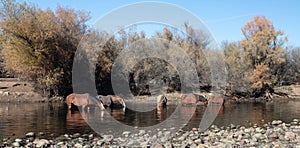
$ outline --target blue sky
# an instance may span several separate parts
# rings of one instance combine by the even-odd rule
[[[298,27],[300,22],[300,13],[299,9],[300,5],[300,1],[296,0],[288,0],[290,1],[278,0],[274,1],[268,0],[254,0],[250,1],[242,0],[236,0],[216,1],[218,0],[178,1],[165,0],[160,2],[165,2],[173,4],[186,9],[201,19],[206,25],[219,43],[224,40],[233,41],[238,41],[243,39],[241,28],[256,15],[263,15],[273,22],[275,28],[282,30],[289,37],[288,45],[293,46],[300,46],[300,27]],[[47,8],[55,9],[58,4],[64,7],[74,8],[78,10],[85,10],[90,12],[91,18],[88,23],[92,24],[100,18],[116,8],[141,1],[131,0],[98,1],[68,0],[18,0],[21,1],[25,1],[32,4],[37,4],[37,6],[44,9]]]

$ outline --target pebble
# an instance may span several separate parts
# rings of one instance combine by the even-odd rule
[[[82,148],[83,146],[81,144],[77,143],[73,146],[76,148]]]
[[[24,135],[28,138],[29,137],[35,137],[35,133],[34,132],[30,132]]]
[[[274,125],[278,125],[282,123],[282,121],[280,120],[274,120],[274,122],[273,120],[271,124]]]
[[[36,147],[39,148],[40,147],[44,147],[44,146],[49,144],[49,141],[44,139],[40,139],[42,140],[38,140],[37,144],[36,142]]]
[[[147,132],[144,130],[139,130],[139,134],[140,136],[145,134]]]
[[[114,138],[113,135],[103,135],[103,140],[106,142],[111,142],[113,139]]]
[[[198,128],[192,128],[192,131],[198,131]]]
[[[60,146],[64,145],[64,142],[58,142],[57,145]]]
[[[273,132],[273,133],[269,135],[269,138],[274,139],[278,139],[279,137],[278,133],[277,132]]]
[[[123,135],[128,135],[132,132],[128,131],[125,131],[124,130]]]
[[[296,134],[292,132],[286,132],[284,137],[286,141],[287,139],[287,141],[294,140],[296,138]]]
[[[79,133],[75,133],[73,136],[73,138],[77,138],[81,136],[81,134]]]
[[[19,138],[15,139],[15,142],[22,142],[22,139],[17,139]]]
[[[245,133],[250,133],[251,131],[251,130],[247,128],[247,129],[244,130]]]
[[[172,144],[170,142],[166,142],[164,145],[165,148],[173,148]]]
[[[11,145],[14,147],[20,147],[20,143],[19,142],[15,142]]]

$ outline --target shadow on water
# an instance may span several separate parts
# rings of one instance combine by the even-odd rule
[[[7,137],[21,137],[26,133],[31,131],[36,133],[43,132],[50,134],[53,133],[57,136],[65,133],[70,134],[79,132],[82,133],[93,133],[93,131],[85,120],[91,116],[95,117],[101,120],[105,120],[105,116],[93,108],[83,116],[78,110],[73,110],[72,112],[68,112],[65,104],[29,103],[20,104],[4,103],[0,103],[0,138]],[[231,124],[248,126],[249,122],[258,124],[259,125],[263,125],[262,119],[265,123],[274,120],[281,120],[285,122],[290,122],[295,118],[300,118],[300,101],[289,101],[287,102],[274,102],[269,104],[263,103],[246,103],[234,104],[236,103],[227,104],[217,113],[218,115],[213,124],[220,126],[227,126]],[[157,109],[157,108],[150,111],[143,112],[139,112],[129,109],[124,112],[121,110],[113,110],[107,109],[108,113],[117,120],[130,126],[136,126],[145,127],[157,124],[168,119],[176,108],[176,105],[169,105],[165,108]],[[202,104],[196,108],[196,109],[189,123],[184,129],[188,130],[195,127],[198,127],[206,108]],[[186,107],[180,111],[180,116],[184,116],[189,112],[189,107]]]

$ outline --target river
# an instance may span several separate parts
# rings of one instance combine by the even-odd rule
[[[58,136],[65,133],[69,134],[80,133],[93,133],[93,129],[86,122],[78,110],[68,111],[66,105],[62,103],[0,103],[0,138],[10,137],[15,138],[21,137],[28,132],[34,132],[36,133],[43,132],[53,136]],[[249,126],[249,123],[254,123],[260,126],[273,120],[281,120],[285,122],[290,122],[295,118],[300,118],[300,101],[294,100],[289,101],[276,101],[272,103],[234,103],[226,104],[224,108],[221,109],[213,123],[218,126],[227,126],[231,124],[238,125]],[[159,111],[156,109],[145,112],[139,112],[128,109],[124,112],[121,110],[110,110],[109,113],[115,119],[125,124],[132,126],[149,126],[157,124],[167,119],[173,112],[176,108],[176,104],[171,104]],[[195,112],[188,124],[184,129],[190,129],[198,126],[207,107],[201,105],[197,107]],[[180,114],[181,116],[185,116],[185,114]],[[146,106],[147,108],[147,104],[142,104]]]

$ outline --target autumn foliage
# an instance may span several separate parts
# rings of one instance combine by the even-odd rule
[[[33,81],[38,90],[43,90],[43,95],[53,95],[64,94],[67,89],[68,91],[71,83],[71,70],[74,53],[81,38],[86,31],[86,27],[85,23],[88,18],[88,14],[84,12],[60,7],[54,12],[48,9],[46,10],[42,10],[34,6],[24,3],[20,4],[13,1],[7,1],[3,0],[1,14],[2,19],[0,25],[2,30],[1,39],[2,53],[4,62],[6,69],[13,72],[16,76],[26,80]]]
[[[55,12],[49,9],[43,10],[33,5],[29,5],[26,3],[18,3],[12,0],[1,0],[0,43],[1,47],[0,70],[0,75],[7,71],[14,74],[14,76],[31,82],[35,84],[36,90],[47,96],[67,95],[72,92],[72,65],[75,52],[83,36],[87,34],[95,37],[95,40],[79,45],[86,48],[92,53],[95,48],[101,48],[102,52],[94,56],[96,61],[95,70],[95,82],[99,93],[104,94],[108,94],[112,93],[111,78],[111,70],[115,60],[120,52],[129,46],[134,43],[144,44],[142,39],[151,39],[159,38],[176,45],[186,52],[195,64],[200,83],[200,87],[209,90],[211,86],[211,79],[210,68],[204,53],[212,53],[212,49],[208,46],[211,40],[206,33],[196,30],[186,22],[183,22],[183,30],[187,34],[183,35],[167,27],[160,32],[151,37],[146,37],[145,31],[137,32],[135,28],[121,28],[118,32],[113,35],[104,32],[98,33],[88,29],[86,22],[89,17],[88,13],[68,8],[58,7]],[[255,93],[259,95],[264,95],[264,91],[271,89],[276,85],[280,85],[284,82],[293,82],[295,83],[300,81],[300,52],[299,48],[295,48],[289,49],[285,44],[287,40],[282,31],[275,28],[271,21],[263,16],[256,16],[241,29],[244,36],[244,40],[230,43],[224,42],[222,46],[222,50],[217,51],[223,53],[227,71],[227,93],[232,93],[250,96]],[[153,78],[159,78],[165,85],[167,92],[179,91],[181,83],[179,75],[175,68],[170,64],[163,60],[153,58],[140,61],[130,70],[129,78],[124,78],[129,80],[131,91],[137,95],[150,94],[149,87],[151,87]],[[167,49],[171,46],[159,43],[158,48]],[[103,45],[99,45],[97,39],[104,39],[108,41]],[[129,59],[121,62],[129,62]]]

